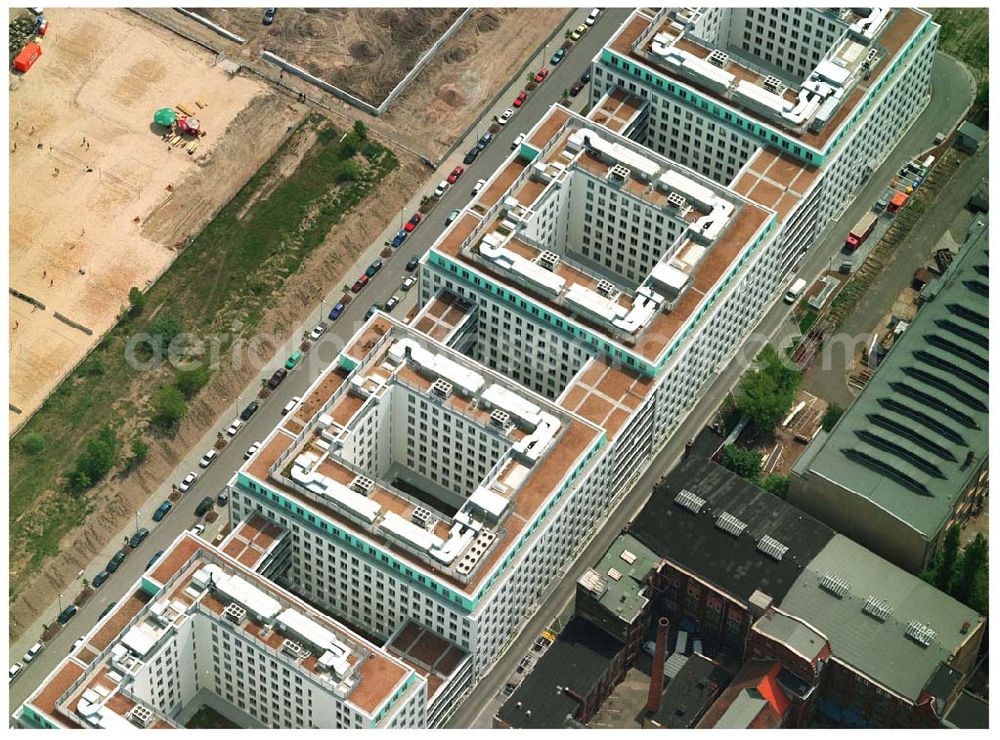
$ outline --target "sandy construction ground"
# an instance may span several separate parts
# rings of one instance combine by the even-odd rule
[[[132,286],[143,288],[171,264],[179,246],[225,203],[281,142],[287,124],[301,116],[256,80],[226,74],[206,51],[125,10],[53,9],[47,11],[52,30],[43,41],[43,56],[10,93],[10,286],[46,305],[44,310],[10,296],[10,403],[23,413],[9,412],[12,431],[28,416],[114,321]],[[153,111],[180,103],[194,110],[207,132],[194,155],[167,145],[152,122]],[[55,318],[56,312],[92,330],[90,335]],[[194,104],[199,98],[208,104],[202,110]]]
[[[322,79],[377,106],[404,77],[420,58],[462,13],[460,8],[280,8],[271,26],[262,25],[262,10],[254,8],[202,9],[194,11],[248,40],[245,52],[255,56],[263,48],[296,64]]]

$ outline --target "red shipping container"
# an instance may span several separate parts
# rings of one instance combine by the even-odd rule
[[[14,60],[14,65],[15,69],[23,73],[28,71],[42,54],[41,46],[33,42],[29,42],[17,56]]]

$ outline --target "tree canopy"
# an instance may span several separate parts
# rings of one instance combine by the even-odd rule
[[[792,405],[801,374],[793,368],[786,365],[772,346],[767,344],[756,359],[755,366],[746,372],[741,379],[735,395],[737,409],[746,417],[755,428],[762,431],[771,429],[782,419]]]

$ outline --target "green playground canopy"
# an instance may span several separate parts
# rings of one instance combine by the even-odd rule
[[[162,108],[154,113],[154,122],[159,125],[164,126],[171,126],[176,122],[177,116],[175,111],[171,108]]]

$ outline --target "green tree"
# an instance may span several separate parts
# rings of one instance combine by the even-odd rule
[[[26,433],[21,442],[21,447],[24,452],[34,455],[39,453],[44,449],[45,443],[44,437],[39,433]]]
[[[935,587],[944,592],[951,593],[950,587],[955,575],[955,569],[958,557],[960,540],[960,526],[956,523],[950,526],[943,543],[940,559],[937,565],[934,580]]]
[[[754,427],[762,431],[772,429],[787,412],[793,402],[798,385],[800,374],[797,370],[787,367],[771,345],[767,345],[756,359],[756,366],[745,373],[742,378],[735,394],[737,407],[742,415],[747,416]]]
[[[153,422],[166,431],[174,429],[186,413],[187,407],[182,393],[175,385],[161,387],[152,400],[153,412]]]
[[[984,614],[988,611],[988,543],[982,533],[978,533],[972,542],[965,547],[952,584],[952,594],[954,598]]]
[[[209,379],[209,374],[207,368],[203,367],[198,367],[190,369],[178,371],[175,377],[175,385],[179,389],[186,399],[190,399],[202,388],[206,385]]]
[[[338,172],[336,176],[336,181],[341,183],[355,181],[360,177],[361,168],[356,161],[345,161],[340,164]]]
[[[129,304],[129,315],[133,317],[141,313],[145,308],[147,300],[147,296],[137,287],[132,287],[129,292],[128,296]]]
[[[363,121],[359,120],[356,120],[353,125],[353,131],[355,136],[360,143],[367,138],[367,128]]]
[[[181,324],[176,317],[170,314],[161,314],[152,319],[146,327],[146,331],[151,335],[159,339],[162,343],[162,347],[165,349],[182,330]]]
[[[831,431],[844,412],[843,408],[836,404],[830,404],[822,416],[821,425],[824,430],[828,432]]]
[[[758,482],[760,478],[762,459],[760,453],[734,444],[724,446],[721,457],[721,464],[744,479],[754,483]]]
[[[140,436],[136,436],[131,441],[130,445],[131,455],[127,463],[130,470],[134,469],[148,458],[149,446]]]
[[[104,425],[97,437],[88,441],[84,450],[76,459],[76,472],[73,479],[81,490],[88,488],[97,482],[108,473],[117,461],[119,444],[116,433],[110,425]],[[88,485],[81,485],[85,481]]]
[[[763,489],[776,496],[782,499],[786,499],[787,497],[789,482],[788,476],[776,473],[772,473],[765,476],[760,485]]]

